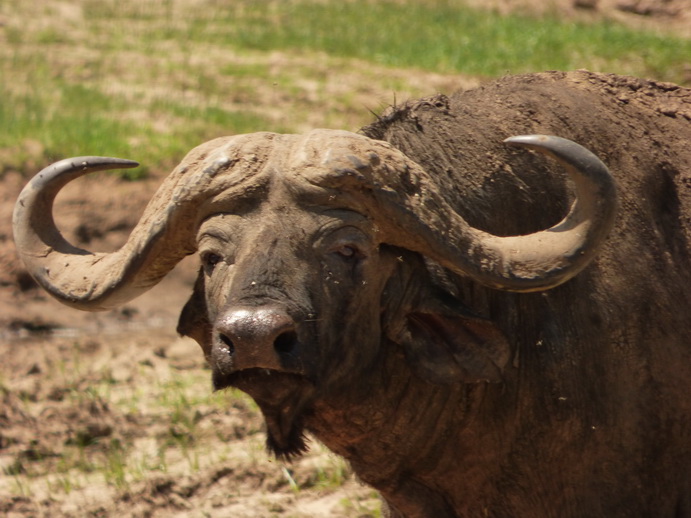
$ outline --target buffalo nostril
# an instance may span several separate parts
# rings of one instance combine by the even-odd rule
[[[292,353],[296,346],[297,342],[297,334],[293,331],[288,331],[281,334],[275,339],[274,344],[274,348],[277,353],[282,354]]]
[[[230,338],[229,338],[224,334],[220,333],[219,336],[220,341],[226,346],[228,355],[233,355],[235,351],[235,346]]]

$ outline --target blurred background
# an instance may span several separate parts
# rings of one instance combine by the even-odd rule
[[[135,157],[147,165],[132,175],[175,164],[190,147],[215,136],[261,130],[296,132],[312,127],[337,127],[354,130],[372,119],[371,113],[397,100],[470,86],[505,74],[585,68],[597,71],[635,75],[684,84],[691,84],[691,21],[689,0],[343,0],[235,1],[225,0],[98,0],[11,2],[0,3],[0,70],[3,79],[0,88],[0,165],[22,171],[62,157],[93,153]]]

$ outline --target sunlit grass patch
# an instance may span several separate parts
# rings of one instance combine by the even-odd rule
[[[192,13],[186,24],[171,24],[159,37],[208,42],[255,50],[323,51],[332,56],[357,58],[397,67],[413,67],[491,77],[504,74],[551,69],[598,68],[608,72],[653,76],[659,79],[682,81],[682,66],[688,64],[691,53],[691,41],[632,29],[608,20],[587,23],[561,19],[553,14],[539,17],[500,14],[492,11],[469,8],[459,1],[379,1],[355,0],[340,2],[301,0],[278,2],[267,0],[251,1],[245,0]],[[118,14],[124,17],[139,18],[152,11],[149,4]],[[118,15],[103,6],[100,16]]]
[[[55,81],[47,95],[43,92],[20,94],[0,90],[0,127],[11,128],[9,132],[0,132],[0,156],[6,168],[11,167],[22,170],[30,159],[36,160],[35,149],[24,144],[28,140],[39,142],[44,160],[48,162],[71,156],[96,155],[139,159],[153,165],[170,162],[172,157],[180,158],[190,148],[190,142],[196,144],[214,136],[252,131],[267,125],[266,120],[254,113],[229,111],[215,106],[186,106],[181,102],[155,100],[135,106],[119,95],[107,95],[97,87]],[[123,177],[136,179],[147,173],[146,166],[122,172]],[[162,128],[155,123],[161,120],[170,120],[170,127]]]
[[[366,122],[368,110],[378,110],[381,106],[362,106],[352,90],[372,88],[391,95],[382,102],[393,102],[398,85],[386,78],[386,66],[487,78],[509,73],[581,68],[643,76],[680,82],[684,80],[684,68],[691,60],[691,40],[638,31],[610,21],[583,23],[558,18],[555,14],[538,17],[507,15],[466,7],[461,0],[349,0],[344,2],[247,0],[217,4],[173,2],[165,0],[147,2],[86,0],[74,3],[75,15],[62,19],[51,3],[37,12],[21,4],[11,6],[13,14],[1,32],[0,72],[5,79],[0,87],[0,172],[9,168],[24,170],[67,156],[94,154],[136,159],[151,168],[169,170],[192,146],[216,136],[257,131],[295,131],[314,119],[317,125],[353,129],[349,121]],[[348,66],[352,68],[351,94],[335,90],[331,76],[348,77]],[[277,65],[270,56],[282,52],[295,66]],[[370,76],[359,70],[365,62],[384,68]],[[146,174],[147,168],[124,171],[123,176],[134,179]],[[49,25],[39,23],[41,13],[54,21]]]

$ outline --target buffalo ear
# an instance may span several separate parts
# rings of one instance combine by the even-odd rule
[[[504,368],[508,362],[510,354],[510,348],[506,337],[491,321],[477,317],[460,308],[453,308],[439,302],[439,308],[418,308],[408,313],[402,326],[392,339],[403,347],[406,357],[413,372],[423,379],[436,384],[491,382],[496,383],[501,382]]]
[[[205,294],[203,273],[201,271],[195,283],[192,294],[181,311],[177,327],[177,331],[180,335],[189,337],[195,340],[199,344],[206,355],[210,354],[211,344],[211,335],[212,327],[208,317]]]

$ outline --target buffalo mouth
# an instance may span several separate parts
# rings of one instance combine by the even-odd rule
[[[308,450],[304,429],[304,418],[312,412],[311,407],[315,392],[315,384],[304,375],[261,368],[252,368],[229,374],[223,374],[216,370],[213,371],[213,385],[215,390],[221,390],[228,387],[234,387],[248,394],[258,405],[265,419],[267,430],[267,449],[279,459],[288,460],[298,457]]]

